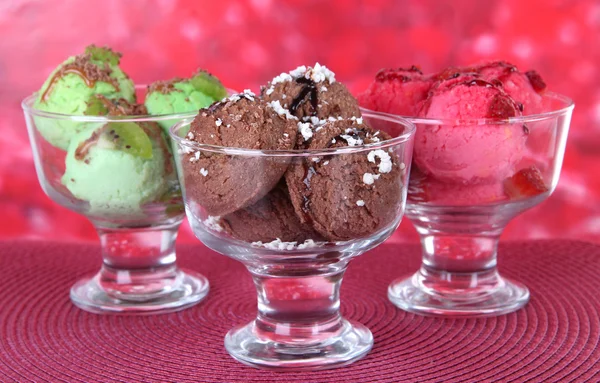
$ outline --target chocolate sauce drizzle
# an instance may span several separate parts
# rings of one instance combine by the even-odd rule
[[[292,114],[295,115],[299,107],[307,101],[307,97],[310,102],[313,109],[312,116],[317,115],[318,101],[318,92],[316,84],[311,78],[300,77],[294,80],[297,82],[295,83],[304,84],[304,86],[296,97],[293,99],[289,109]]]
[[[85,83],[89,88],[93,88],[97,81],[86,76],[84,70],[76,66],[67,66],[62,69],[56,72],[52,77],[50,81],[48,86],[42,94],[40,99],[44,102],[46,102],[50,94],[58,81],[66,75],[69,74],[75,74],[82,78]]]

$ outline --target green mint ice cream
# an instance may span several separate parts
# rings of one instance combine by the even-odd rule
[[[92,45],[86,48],[85,53],[77,56],[70,57],[55,69],[43,85],[34,104],[34,108],[44,111],[72,115],[84,115],[90,99],[96,95],[102,95],[109,99],[116,98],[122,98],[130,102],[135,102],[135,90],[133,82],[119,67],[120,55],[107,48],[100,48]],[[62,149],[67,149],[72,138],[78,133],[89,126],[83,123],[65,120],[42,118],[37,118],[35,122],[37,128],[44,138],[51,144]]]
[[[180,113],[197,112],[198,110],[209,106],[213,103],[222,99],[227,96],[227,91],[218,79],[205,71],[198,71],[195,75],[188,79],[175,78],[169,81],[159,81],[154,83],[149,86],[144,104],[151,115],[177,114]],[[178,120],[170,120],[166,121],[160,121],[159,123],[168,135],[168,129]]]
[[[78,133],[71,139],[66,158],[66,171],[62,178],[62,182],[76,198],[89,202],[91,215],[112,215],[126,216],[141,212],[141,205],[147,202],[157,201],[167,192],[170,183],[176,182],[172,158],[161,129],[155,122],[125,122],[113,121],[98,127],[90,127]],[[87,111],[95,115],[128,116],[148,113],[143,105],[130,104],[123,99],[114,100],[98,95],[91,99]]]

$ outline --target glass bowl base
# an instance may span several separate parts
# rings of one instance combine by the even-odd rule
[[[496,281],[493,285],[483,286],[474,289],[464,288],[451,289],[447,284],[442,287],[437,287],[429,283],[424,283],[419,271],[413,277],[396,279],[388,288],[388,298],[396,306],[406,311],[422,315],[444,317],[462,317],[469,318],[498,316],[516,311],[526,305],[530,298],[529,290],[523,285],[498,276]]]
[[[247,325],[232,329],[225,337],[225,347],[231,356],[242,363],[253,367],[276,370],[318,370],[335,368],[350,364],[366,355],[371,349],[373,345],[373,337],[369,329],[358,323],[342,320],[341,328],[334,336],[318,341],[305,340],[293,344],[278,342],[259,336],[256,326],[254,321]]]
[[[159,292],[123,295],[116,297],[114,293],[110,293],[101,286],[99,273],[92,277],[79,280],[71,289],[70,294],[71,301],[78,307],[89,312],[99,314],[159,314],[179,311],[192,306],[204,299],[209,291],[209,282],[203,275],[189,271],[176,270],[176,283],[170,283],[168,287]]]

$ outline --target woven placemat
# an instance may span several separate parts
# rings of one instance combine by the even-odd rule
[[[253,369],[232,360],[223,348],[223,337],[230,328],[253,318],[256,311],[255,289],[243,265],[200,246],[178,247],[179,265],[202,272],[210,279],[211,293],[201,304],[178,313],[143,317],[93,315],[78,309],[69,302],[68,289],[78,278],[99,268],[100,256],[98,246],[35,242],[0,242],[0,380],[8,382],[46,381],[57,382],[349,382],[543,382],[600,381],[600,247],[582,242],[560,241],[507,243],[501,246],[499,260],[502,274],[526,283],[533,297],[525,309],[509,315],[486,319],[436,319],[409,314],[394,307],[386,298],[387,285],[393,278],[417,270],[420,260],[418,245],[385,245],[352,261],[342,286],[342,310],[345,316],[367,325],[374,334],[375,346],[366,358],[344,368],[317,372],[294,372],[278,373]]]

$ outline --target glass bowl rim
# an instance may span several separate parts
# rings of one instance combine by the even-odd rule
[[[39,92],[35,92],[21,101],[21,108],[27,113],[35,116],[58,120],[67,120],[75,122],[146,122],[167,121],[177,119],[192,118],[198,114],[198,110],[188,112],[156,115],[117,116],[98,116],[76,115],[45,111],[32,107]],[[135,85],[135,90],[146,90],[149,85]],[[229,95],[237,93],[234,89],[226,88]]]
[[[345,154],[353,154],[381,149],[387,149],[405,144],[415,137],[416,127],[412,122],[405,118],[398,116],[371,111],[365,111],[361,117],[373,118],[383,120],[403,126],[406,130],[403,134],[388,140],[370,144],[337,148],[321,149],[281,150],[264,150],[230,147],[202,144],[180,137],[176,132],[180,129],[190,124],[193,119],[189,118],[184,119],[171,126],[169,130],[169,134],[173,141],[181,148],[186,148],[191,151],[201,151],[222,154],[243,156],[266,157],[298,157],[327,156]]]
[[[518,124],[524,124],[533,122],[537,122],[549,120],[572,113],[572,111],[575,105],[572,99],[566,96],[556,93],[548,91],[543,94],[543,97],[547,97],[563,103],[562,107],[546,112],[536,114],[521,116],[511,117],[507,119],[493,119],[489,118],[471,119],[455,119],[433,118],[397,115],[392,113],[378,112],[382,114],[400,117],[410,121],[415,124],[422,125],[451,125],[455,126],[462,125],[495,125]],[[361,112],[373,112],[373,110],[361,107]]]

